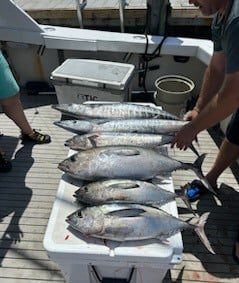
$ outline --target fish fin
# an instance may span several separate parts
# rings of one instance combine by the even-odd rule
[[[109,227],[105,228],[105,233],[108,234],[108,233],[110,234],[123,235],[121,236],[127,235],[133,232],[135,230],[131,227],[129,227],[125,225],[126,226],[113,227]]]
[[[127,182],[127,181],[124,183],[121,182],[117,183],[111,184],[109,187],[113,189],[125,189],[123,190],[132,189],[138,188],[140,187],[137,183],[132,181],[133,182]]]
[[[187,195],[187,192],[188,184],[187,184],[183,186],[181,186],[181,190],[180,190],[175,194],[182,199],[189,210],[190,211],[195,215],[196,215],[195,211],[192,208],[191,204]]]
[[[131,156],[140,155],[140,151],[135,149],[131,149],[129,148],[125,149],[109,148],[105,150],[100,154],[114,155],[123,156]]]
[[[126,209],[128,208],[124,209],[108,212],[110,213],[107,213],[107,215],[121,217],[134,217],[142,215],[144,212],[145,214],[145,210],[141,209],[135,209],[137,208],[131,209]]]
[[[115,248],[119,247],[121,244],[121,242],[114,241],[112,240],[105,239],[103,240],[106,247],[107,246],[109,249],[109,256],[115,256]]]
[[[193,167],[192,168],[197,176],[199,177],[204,184],[206,188],[210,191],[215,195],[217,195],[217,194],[210,184],[209,183],[203,174],[202,171],[201,167],[204,160],[206,156],[206,153],[205,153],[201,155],[200,155],[193,164]]]
[[[209,241],[205,233],[204,228],[205,225],[207,220],[210,213],[211,212],[207,212],[203,214],[202,214],[198,221],[197,225],[196,223],[196,228],[194,229],[200,239],[205,246],[208,250],[209,251],[213,254],[215,254],[214,250],[213,250]]]
[[[168,242],[168,240],[169,236],[167,235],[157,235],[155,238],[161,242],[165,242],[163,243]]]
[[[95,148],[97,147],[96,140],[99,136],[100,135],[94,134],[93,135],[86,137],[88,138],[90,142],[94,149]]]
[[[197,156],[200,156],[198,151],[196,149],[192,143],[189,147]]]

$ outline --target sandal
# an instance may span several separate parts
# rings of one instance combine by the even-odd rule
[[[38,132],[34,129],[33,128],[33,133],[29,134],[21,134],[20,138],[21,138],[23,143],[26,142],[32,142],[36,144],[40,144],[49,143],[51,142],[51,139],[49,135],[43,134],[42,134]]]
[[[187,184],[187,189],[186,193],[189,200],[191,201],[195,201],[199,199],[201,195],[202,195],[209,191],[208,190],[200,180],[193,180],[192,182]],[[212,188],[216,191],[218,189],[216,188]]]
[[[1,173],[5,173],[11,171],[12,167],[12,165],[10,161],[5,158],[4,154],[0,152],[0,171]]]
[[[238,232],[237,238],[233,246],[232,256],[234,261],[238,264],[239,264],[239,258],[236,254],[236,243],[239,244],[239,234]]]

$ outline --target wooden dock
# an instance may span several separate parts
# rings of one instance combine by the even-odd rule
[[[19,0],[15,0],[15,3],[28,13],[32,17],[40,23],[45,24],[60,25],[64,26],[79,27],[79,22],[77,18],[76,1],[74,0],[43,0],[39,1]],[[82,12],[83,20],[85,28],[101,28],[114,30],[120,27],[119,0],[88,0],[86,6]],[[199,26],[208,27],[211,23],[211,17],[206,17],[202,16],[199,10],[194,5],[190,5],[187,0],[165,0],[165,5],[161,7],[163,10],[161,15],[168,25],[172,27],[185,26]],[[136,32],[144,32],[147,14],[147,0],[127,0],[124,9],[124,17],[125,25],[129,31],[133,30]],[[167,18],[166,17],[167,2],[170,8]]]
[[[65,281],[57,265],[49,260],[46,252],[43,247],[43,239],[47,224],[61,176],[61,172],[57,168],[58,163],[67,156],[68,150],[63,144],[66,139],[72,136],[72,134],[53,125],[53,121],[60,120],[60,113],[49,106],[57,101],[55,95],[46,95],[42,94],[34,96],[22,95],[22,99],[28,119],[34,128],[50,134],[52,138],[52,143],[45,145],[22,145],[19,139],[19,129],[4,114],[0,114],[0,128],[4,136],[0,137],[0,146],[5,149],[7,156],[12,159],[13,169],[10,173],[0,174],[0,282],[9,283],[44,283],[48,282],[57,283],[64,283]],[[163,283],[177,282],[188,283],[236,283],[239,279],[239,266],[233,262],[231,254],[233,244],[238,228],[239,214],[238,210],[239,192],[238,180],[239,176],[238,166],[236,164],[224,172],[219,179],[220,191],[217,198],[209,194],[203,196],[201,200],[194,203],[193,207],[198,215],[210,211],[209,219],[205,227],[205,231],[217,255],[209,254],[193,231],[186,231],[182,233],[184,246],[183,261],[180,265],[175,266],[167,275]],[[212,165],[218,150],[220,139],[219,133],[215,130],[209,134],[206,130],[199,134],[200,153],[208,153],[202,167],[206,173]],[[195,178],[195,174],[190,171],[178,171],[173,174],[173,181],[176,189]],[[194,162],[196,157],[190,150],[183,152],[176,150],[170,150],[170,155],[175,158],[187,162]],[[193,216],[186,208],[183,202],[179,199],[177,200],[179,216],[182,220],[187,220]]]

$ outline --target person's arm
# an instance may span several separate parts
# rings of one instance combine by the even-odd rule
[[[214,52],[208,67],[207,67],[205,71],[202,85],[199,97],[196,103],[195,107],[200,111],[205,107],[212,98],[214,96],[215,96],[221,87],[224,80],[225,72],[225,55],[223,51],[219,51],[221,52]]]
[[[239,106],[239,70],[238,72],[226,75],[223,85],[219,91],[205,107],[201,112],[199,117],[192,122],[192,127],[194,127],[197,132],[208,128],[214,125],[225,118],[236,110]]]
[[[236,110],[239,106],[239,71],[234,73],[226,75],[224,82],[220,90],[202,110],[198,116],[185,126],[176,134],[171,146],[173,147],[175,145],[179,148],[185,150],[192,142],[196,137],[197,134],[201,131],[209,128],[225,118]]]

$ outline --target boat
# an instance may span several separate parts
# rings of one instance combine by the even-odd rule
[[[60,270],[57,264],[49,260],[42,244],[45,231],[54,201],[61,174],[57,169],[57,161],[61,160],[68,154],[68,150],[62,146],[66,138],[72,136],[63,130],[55,128],[51,121],[60,117],[58,113],[50,108],[51,103],[56,103],[59,98],[55,95],[53,73],[59,67],[67,60],[95,60],[117,64],[128,64],[134,66],[134,71],[130,83],[132,101],[156,103],[157,89],[155,83],[157,79],[166,76],[175,75],[188,78],[194,82],[195,86],[190,94],[191,103],[195,101],[201,85],[204,70],[209,62],[212,54],[212,42],[208,40],[190,38],[111,32],[44,25],[39,24],[35,21],[12,1],[8,0],[2,0],[0,14],[0,35],[2,46],[14,73],[23,91],[22,98],[30,121],[37,127],[46,127],[50,132],[53,138],[52,144],[35,148],[21,146],[17,138],[18,132],[7,118],[1,113],[1,127],[4,131],[3,141],[9,145],[8,153],[13,159],[14,171],[0,178],[3,187],[1,191],[3,212],[0,217],[5,219],[1,224],[2,231],[1,244],[1,265],[0,278],[6,282],[41,282],[45,281],[64,282],[63,274],[65,270]],[[206,197],[205,202],[200,202],[194,205],[200,215],[206,209],[212,212],[207,232],[211,233],[210,238],[217,234],[214,244],[216,248],[217,256],[210,255],[197,243],[197,239],[188,232],[184,234],[184,245],[183,262],[171,269],[163,282],[171,282],[176,280],[198,282],[236,282],[238,275],[238,267],[230,260],[230,251],[236,231],[237,220],[235,212],[237,207],[237,174],[229,168],[222,176],[220,180],[226,184],[223,188],[225,196],[220,199],[215,199],[211,196]],[[205,166],[210,167],[218,150],[214,139],[204,130],[199,136],[200,152],[209,152],[209,158]],[[178,188],[193,178],[192,174],[179,172],[172,175],[174,184]],[[188,152],[184,153],[176,151],[170,153],[176,158],[191,161],[196,157]],[[184,219],[188,219],[189,213],[185,211],[183,204],[179,201],[179,213]],[[20,238],[19,227],[26,235],[19,243],[14,243]],[[32,85],[37,86],[38,90],[32,94]],[[149,272],[145,280],[149,281],[150,276]],[[44,84],[50,87],[42,90]],[[221,136],[216,132],[218,140]],[[219,226],[222,221],[224,226]],[[157,282],[155,277],[153,283]]]

